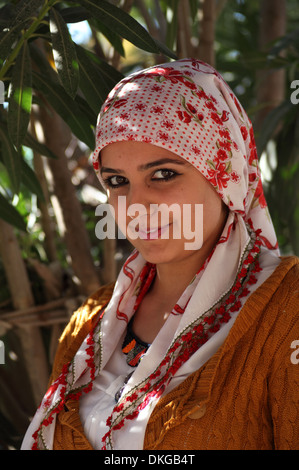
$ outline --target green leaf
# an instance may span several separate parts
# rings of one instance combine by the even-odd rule
[[[31,109],[32,97],[31,63],[27,43],[26,41],[18,56],[12,71],[11,87],[9,96],[8,121],[8,131],[12,141],[18,150],[26,134],[29,122]]]
[[[118,35],[112,30],[96,18],[92,18],[90,19],[89,20],[89,24],[102,34],[110,43],[117,52],[123,57],[125,57],[125,51],[122,42],[122,40],[119,35]]]
[[[87,20],[91,17],[91,13],[86,10],[85,8],[79,7],[67,7],[69,8],[64,8],[60,10],[60,14],[63,19],[66,23],[75,23]]]
[[[61,83],[58,77],[58,74],[53,68],[50,64],[47,56],[45,52],[44,52],[38,47],[33,43],[29,43],[30,56],[34,63],[38,68],[41,74],[48,77],[48,79],[52,82],[58,83],[59,84]],[[34,99],[36,99],[36,96],[34,96]],[[36,67],[35,70],[37,70]]]
[[[161,52],[168,57],[169,57],[176,60],[178,59],[178,56],[173,52],[165,45],[160,41],[158,39],[154,39],[155,42],[160,52]]]
[[[268,142],[271,138],[276,130],[278,125],[288,112],[294,108],[294,107],[289,98],[283,102],[276,108],[269,112],[265,119],[263,123],[257,139],[257,150],[259,157],[265,149]]]
[[[92,150],[94,147],[94,135],[92,129],[88,120],[75,101],[68,95],[60,84],[49,81],[48,78],[36,72],[33,72],[33,81],[34,87],[42,93],[53,108],[62,118],[67,123],[74,134]]]
[[[67,93],[73,98],[74,98],[77,92],[79,81],[79,77],[78,62],[75,47],[70,35],[69,31],[65,22],[59,13],[55,8],[52,8],[50,12],[50,29],[52,41],[54,62],[61,82]]]
[[[17,228],[23,231],[26,231],[26,224],[24,220],[20,214],[15,208],[15,207],[10,204],[4,196],[0,193],[0,218],[4,220],[8,223]]]
[[[44,144],[37,141],[31,134],[27,133],[23,143],[24,146],[31,148],[31,149],[39,154],[49,158],[57,159],[58,157]]]
[[[15,6],[10,3],[5,5],[0,8],[0,29],[2,30],[6,28],[8,24],[11,24],[11,21],[14,16],[15,12]]]
[[[281,52],[282,51],[290,46],[293,46],[299,39],[299,28],[298,28],[280,38],[275,41],[273,46],[268,53],[269,57],[276,56],[278,56]]]
[[[103,60],[98,57],[98,56],[86,49],[84,49],[86,54],[99,70],[102,75],[106,77],[107,81],[113,82],[113,86],[117,83],[124,78],[124,75],[116,69]]]
[[[44,1],[42,0],[20,0],[16,6],[13,14],[10,21],[6,26],[5,30],[1,31],[0,36],[0,56],[2,60],[9,54],[19,34],[22,29],[28,27],[31,21],[33,16],[36,15],[37,9],[43,5]]]
[[[4,60],[9,54],[14,43],[15,42],[22,27],[22,25],[15,25],[0,33],[0,56],[1,60]]]
[[[12,186],[12,190],[16,193],[20,192],[19,191],[21,175],[21,170],[20,166],[21,162],[21,158],[20,154],[16,149],[10,139],[8,133],[7,128],[4,124],[0,123],[0,140],[2,144],[2,156],[3,162],[7,170],[10,180]]]
[[[114,31],[122,37],[141,49],[149,52],[158,53],[159,49],[155,42],[146,30],[133,18],[119,8],[103,0],[99,2],[95,0],[84,0],[80,4],[83,6],[93,14],[97,19],[103,23],[113,31]]]
[[[117,82],[110,77],[106,72],[106,70],[100,68],[84,49],[84,47],[76,46],[77,55],[79,63],[80,81],[80,88],[92,110],[98,115],[101,106],[110,91]]]
[[[24,185],[33,193],[37,195],[37,196],[40,200],[45,201],[43,191],[35,173],[32,169],[26,162],[23,158],[21,161],[21,180]]]
[[[19,0],[16,6],[16,15],[14,19],[13,18],[13,23],[16,24],[21,23],[23,26],[25,22],[27,22],[27,27],[30,22],[31,22],[33,17],[37,15],[37,12],[39,8],[43,6],[44,2],[44,0]]]
[[[92,128],[95,128],[99,111],[99,110],[96,112],[92,110],[92,109],[84,97],[77,95],[75,99],[75,102],[78,106],[81,111],[89,122]]]

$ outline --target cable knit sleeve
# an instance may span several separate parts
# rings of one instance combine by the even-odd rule
[[[298,309],[299,301],[298,276],[294,276],[294,281],[289,285],[289,289],[280,304],[281,314],[279,319],[281,335],[277,346],[277,350],[273,352],[273,364],[271,376],[269,382],[269,398],[273,423],[274,443],[274,448],[278,450],[299,450],[299,320]],[[295,269],[298,271],[298,265]],[[296,347],[297,351],[293,348]]]
[[[224,344],[210,360],[198,371],[159,401],[150,417],[145,436],[145,448],[149,450],[179,449],[208,450],[299,450],[299,346],[298,353],[290,346],[299,340],[299,318],[298,314],[299,296],[298,282],[299,278],[299,263],[296,257],[284,259],[275,271],[265,282],[248,300],[237,318]]]

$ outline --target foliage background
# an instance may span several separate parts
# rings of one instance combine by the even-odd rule
[[[95,236],[95,207],[105,200],[105,195],[94,175],[89,159],[94,143],[93,132],[99,107],[109,91],[118,80],[133,71],[178,57],[193,56],[211,63],[220,71],[241,101],[253,122],[256,134],[266,195],[283,254],[299,254],[298,166],[299,162],[299,107],[291,103],[292,82],[299,79],[299,6],[297,0],[162,0],[69,1],[49,0],[0,0],[0,79],[5,83],[5,101],[0,110],[0,336],[5,348],[5,364],[0,365],[0,446],[4,449],[18,449],[29,420],[45,390],[58,338],[68,318],[84,297],[101,285],[114,279],[130,248],[125,241],[98,240]]]

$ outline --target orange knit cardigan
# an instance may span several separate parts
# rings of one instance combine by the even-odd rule
[[[207,363],[159,401],[150,417],[145,433],[144,450],[224,450],[228,449],[243,450],[299,449],[299,349],[294,342],[299,340],[299,258],[288,257],[283,259],[272,275],[250,296],[237,318],[224,344]],[[108,303],[112,293],[113,285],[108,285],[89,298],[81,308],[73,315],[60,340],[53,368],[52,380],[58,376],[63,365],[72,358],[93,324],[97,312]],[[79,416],[79,402],[70,400],[57,417],[54,441],[54,450],[93,450],[86,437]]]

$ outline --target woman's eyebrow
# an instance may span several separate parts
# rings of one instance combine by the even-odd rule
[[[168,163],[182,165],[188,164],[187,163],[184,159],[176,160],[169,158],[164,158],[159,160],[140,165],[137,169],[140,171],[143,171],[153,167],[156,166],[162,165]]]
[[[123,170],[111,168],[105,167],[101,167],[100,174],[101,172],[101,176],[104,172],[109,173],[122,173],[123,171]]]
[[[174,160],[170,158],[165,158],[161,159],[144,164],[138,166],[138,171],[144,171],[150,168],[168,163],[182,165],[186,165],[187,163],[186,161],[182,159],[178,160]],[[124,172],[124,170],[106,167],[102,167],[100,173],[101,171],[101,174],[105,172],[108,173],[115,173],[120,174]]]

